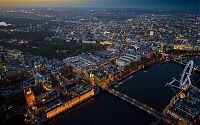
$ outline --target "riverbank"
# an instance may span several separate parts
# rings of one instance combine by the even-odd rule
[[[167,60],[160,59],[162,60],[158,60],[158,61],[151,64],[145,66],[144,68],[144,66],[141,68],[137,68],[139,69],[135,70],[122,78],[119,79],[112,83],[111,86],[113,86],[114,84],[115,88],[120,86],[121,85],[125,82],[132,78],[134,74],[149,67],[157,63],[167,62]]]
[[[131,123],[139,125],[148,125],[157,120],[154,116],[150,115],[147,113],[113,96],[104,91],[100,91],[102,92],[96,96],[92,98],[93,100],[81,106],[69,111],[70,112],[63,113],[62,117],[56,120],[56,119],[49,123],[51,125],[62,125],[66,123],[70,125],[78,124],[85,125],[91,125],[114,124],[116,125],[129,124]],[[125,84],[120,85],[116,90],[121,92],[128,95],[128,96],[133,97],[142,102],[152,107],[161,112],[167,105],[171,99],[174,95],[173,91],[168,87],[165,86],[166,83],[170,81],[173,76],[178,77],[182,71],[183,67],[179,65],[169,62],[164,63],[156,63],[139,71],[134,73],[133,77],[126,81]],[[164,125],[164,122],[159,124]],[[148,71],[145,74],[144,71]],[[125,115],[127,117],[121,117]],[[82,116],[88,116],[87,117]]]

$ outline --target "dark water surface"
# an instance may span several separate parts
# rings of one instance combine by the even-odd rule
[[[51,120],[48,124],[53,125],[126,125],[124,124],[131,125],[150,125],[152,122],[158,120],[154,117],[136,107],[131,105],[128,103],[108,93],[103,91],[98,95],[83,103],[78,106],[73,108],[57,117]],[[184,67],[178,64],[170,62],[165,62],[167,63],[155,64],[145,69],[138,72],[117,88],[116,89],[121,92],[126,94],[131,97],[133,97],[140,101],[157,110],[162,111],[169,102],[171,98],[175,95],[171,88],[165,86],[166,83],[171,81],[172,78],[175,77],[179,80]],[[200,62],[198,57],[195,62]],[[159,123],[162,124],[164,123]]]
[[[181,74],[184,67],[180,65],[170,62],[165,62],[167,63],[160,64],[156,64],[152,66],[145,69],[144,70],[146,71],[141,71],[136,73],[131,79],[127,81],[118,88],[119,91],[126,94],[131,97],[135,98],[140,101],[155,109],[159,111],[161,111],[166,107],[168,103],[175,94],[171,88],[165,86],[167,82],[170,82],[173,77],[179,79]]]

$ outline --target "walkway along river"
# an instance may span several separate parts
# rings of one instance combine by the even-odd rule
[[[128,103],[126,103],[122,100],[111,95],[106,92],[103,92],[98,95],[83,103],[77,107],[73,108],[59,116],[49,122],[49,124],[58,125],[68,124],[69,125],[100,125],[115,124],[115,125],[130,124],[131,123],[137,125],[148,125],[157,120],[155,117],[143,111],[138,108],[133,106]],[[166,83],[171,81],[171,78],[174,77],[179,78],[182,71],[184,67],[178,64],[171,62],[167,62],[165,63],[161,63],[155,64],[140,71],[135,73],[132,77],[117,88],[117,90],[129,96],[129,97],[133,97],[140,101],[157,110],[160,112],[165,108],[170,100],[175,94],[170,88],[165,86]],[[159,124],[165,124],[164,122]]]

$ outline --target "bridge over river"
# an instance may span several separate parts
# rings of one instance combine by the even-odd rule
[[[145,111],[152,115],[153,115],[159,119],[163,120],[163,121],[173,125],[177,125],[178,124],[176,119],[173,118],[165,115],[165,114],[162,113],[157,111],[157,110],[154,109],[139,101],[124,94],[120,92],[115,90],[116,89],[112,89],[108,87],[104,88],[101,89],[105,90],[111,94],[117,97],[118,97],[123,100]]]
[[[183,124],[178,120],[177,120],[173,117],[167,115],[152,108],[153,107],[148,106],[145,104],[139,101],[134,98],[132,98],[118,91],[116,91],[116,90],[109,87],[103,87],[99,86],[104,90],[105,90],[111,94],[131,104],[139,108],[144,111],[145,111],[161,120],[162,120],[167,123],[174,125],[176,125]],[[182,74],[183,77],[181,77],[180,84],[181,87],[187,83],[188,83],[188,79],[190,82],[190,78],[189,78],[191,74],[193,67],[194,66],[194,70],[199,71],[200,71],[200,68],[196,66],[195,67],[193,61],[190,61],[186,64],[178,61],[174,59],[171,61],[173,61],[180,64],[185,65],[186,65],[186,66]],[[186,79],[184,79],[185,77],[185,75],[187,75]],[[190,69],[189,72],[188,71],[187,73],[188,69]],[[170,85],[172,85],[171,83]]]

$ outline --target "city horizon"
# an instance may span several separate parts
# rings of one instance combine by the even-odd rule
[[[198,0],[190,0],[192,1],[184,0],[174,0],[176,1],[168,0],[142,0],[139,2],[135,0],[131,1],[132,0],[124,0],[126,1],[118,0],[114,1],[114,0],[103,1],[95,0],[87,0],[83,1],[77,0],[74,1],[70,0],[65,1],[65,0],[54,1],[50,0],[46,0],[38,1],[39,0],[34,1],[28,0],[29,1],[19,0],[13,0],[7,1],[3,0],[1,1],[0,2],[0,7],[29,7],[27,8],[34,7],[52,7],[71,8],[75,8],[73,7],[82,8],[121,8],[140,9],[160,9],[177,10],[181,10],[185,9],[188,10],[192,10],[199,11],[199,7],[200,3]]]
[[[69,9],[89,9],[93,10],[91,9],[98,10],[96,9],[103,10],[107,10],[111,9],[120,10],[125,10],[140,11],[140,10],[145,11],[160,11],[164,12],[168,11],[177,12],[192,12],[198,14],[200,14],[198,9],[188,9],[178,8],[180,9],[174,8],[139,8],[123,7],[99,7],[83,6],[0,6],[0,10],[3,9],[64,9],[62,10]]]
[[[0,125],[94,125],[122,125],[126,124],[145,125],[200,125],[200,25],[199,0],[79,0],[0,0],[0,101]]]

